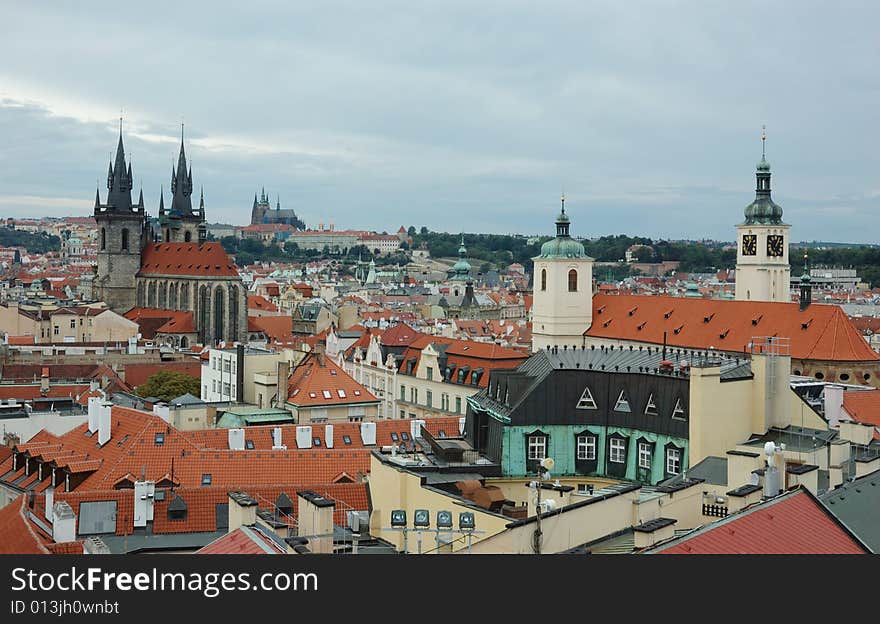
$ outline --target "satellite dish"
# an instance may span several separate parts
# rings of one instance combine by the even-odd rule
[[[541,467],[548,471],[552,471],[555,466],[555,461],[550,457],[545,457],[541,462]]]

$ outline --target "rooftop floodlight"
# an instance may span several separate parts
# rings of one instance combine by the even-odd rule
[[[437,512],[437,525],[438,529],[451,529],[453,525],[453,521],[452,512],[444,510]]]
[[[393,510],[391,513],[391,523],[392,527],[406,527],[407,525],[406,510]]]
[[[459,529],[466,531],[475,530],[475,518],[473,512],[461,512],[459,515]]]
[[[414,527],[421,528],[425,528],[429,527],[430,521],[430,515],[428,510],[420,509],[416,509],[414,516]]]

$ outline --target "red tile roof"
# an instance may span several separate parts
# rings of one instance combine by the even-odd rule
[[[880,390],[876,389],[862,391],[858,390],[844,392],[843,399],[843,408],[850,417],[857,422],[874,425],[876,427],[880,427]],[[879,433],[875,433],[874,437],[878,437]]]
[[[329,358],[315,353],[309,353],[294,370],[289,378],[287,402],[298,407],[318,407],[368,403],[379,403],[378,399]]]
[[[216,242],[199,243],[161,243],[149,244],[143,249],[140,269],[137,276],[158,275],[177,275],[215,277],[238,277],[237,270],[220,243]]]
[[[399,373],[406,374],[408,360],[415,358],[414,370],[417,370],[422,350],[429,344],[446,345],[447,366],[455,365],[456,371],[450,380],[454,383],[458,383],[458,371],[465,367],[469,369],[461,383],[469,386],[475,369],[483,368],[483,373],[479,378],[477,387],[483,388],[488,387],[489,373],[490,369],[509,369],[516,368],[526,360],[530,354],[521,350],[516,350],[491,343],[454,339],[437,336],[421,335],[406,349],[400,362]]]
[[[293,320],[291,316],[285,315],[281,316],[271,316],[249,317],[248,331],[261,331],[266,334],[269,342],[282,343],[290,343],[294,341],[293,328]],[[257,329],[252,330],[252,327]]]
[[[247,305],[248,309],[254,309],[262,311],[277,312],[278,308],[275,304],[260,295],[247,295]]]
[[[0,554],[50,554],[46,545],[50,540],[27,517],[27,495],[22,495],[0,509]]]
[[[255,527],[239,528],[219,538],[197,551],[196,554],[246,554],[251,555],[286,554],[286,549],[282,549],[260,529]]]
[[[41,397],[40,384],[32,384],[10,385],[4,384],[0,385],[0,400],[16,399],[20,401],[32,400]],[[89,384],[81,385],[51,384],[46,398],[75,398],[84,392],[89,390]]]
[[[659,554],[863,554],[870,552],[855,536],[842,526],[818,500],[806,490],[801,488],[747,508],[722,520],[710,524],[653,550]]]
[[[863,338],[840,307],[836,305],[813,304],[801,311],[797,303],[767,302],[677,298],[664,296],[600,295],[593,296],[593,324],[584,334],[591,337],[662,344],[665,331],[667,344],[677,347],[704,349],[712,347],[720,351],[743,351],[755,337],[770,336],[789,338],[792,359],[828,361],[879,361],[880,357]]]

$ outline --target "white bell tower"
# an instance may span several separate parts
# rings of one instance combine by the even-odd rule
[[[593,259],[587,256],[581,243],[571,238],[569,232],[570,221],[565,212],[563,195],[561,211],[556,220],[557,237],[541,245],[541,254],[533,258],[532,350],[537,351],[553,345],[583,345],[583,334],[592,324],[592,279]]]
[[[767,136],[762,132],[762,157],[757,166],[756,176],[757,180],[756,198],[745,210],[745,221],[737,226],[737,242],[736,289],[735,300],[752,301],[790,302],[789,225],[782,222],[782,208],[771,200],[770,177],[770,164],[766,161],[763,146]]]

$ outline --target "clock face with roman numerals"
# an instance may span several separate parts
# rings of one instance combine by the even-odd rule
[[[750,256],[756,255],[757,251],[757,235],[751,234],[743,235],[742,247],[742,251],[743,255]]]
[[[782,257],[784,253],[784,240],[782,235],[768,235],[767,240],[767,252],[770,257]]]

